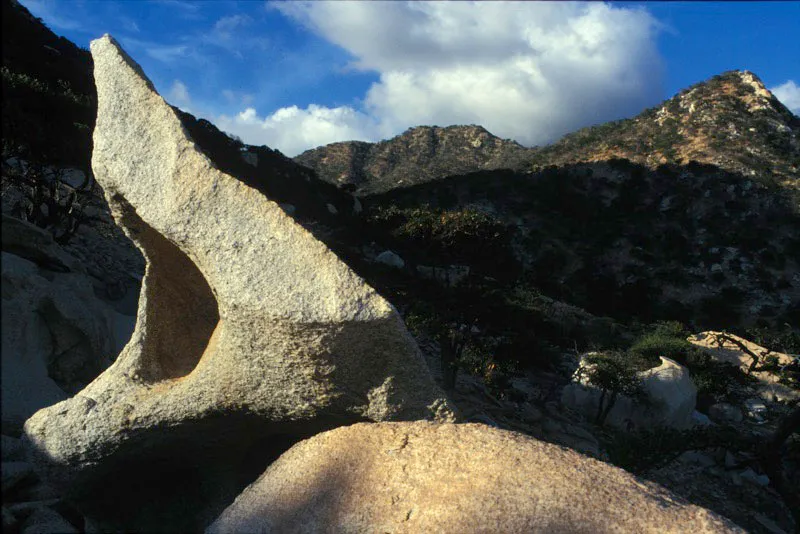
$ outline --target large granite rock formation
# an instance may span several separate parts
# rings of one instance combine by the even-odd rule
[[[405,423],[359,424],[326,432],[294,446],[269,467],[263,475],[240,495],[205,532],[214,534],[342,532],[582,532],[586,533],[607,532],[742,532],[732,523],[702,508],[681,502],[673,495],[622,470],[567,449],[514,433],[476,424],[457,425],[417,422]]]
[[[75,397],[34,414],[25,425],[27,441],[40,471],[69,495],[98,528],[152,531],[194,531],[206,525],[274,458],[297,440],[325,429],[362,420],[454,420],[452,407],[433,381],[416,346],[393,307],[264,195],[217,169],[194,145],[173,109],[163,101],[139,67],[108,35],[91,44],[98,95],[98,114],[94,138],[93,169],[117,221],[143,253],[147,262],[135,332],[115,363]]]

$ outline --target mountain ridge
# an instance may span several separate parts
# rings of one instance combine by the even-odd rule
[[[501,139],[480,126],[416,127],[390,139],[374,143],[351,141],[331,144],[309,150],[295,157],[296,162],[314,169],[323,180],[354,190],[360,196],[378,193],[446,177],[485,170],[506,169],[532,172],[544,167],[622,158],[654,168],[662,164],[684,164],[694,161],[796,189],[800,187],[800,120],[775,97],[755,74],[745,70],[725,72],[686,88],[674,96],[632,118],[609,122],[576,130],[549,145],[527,148],[514,141]]]

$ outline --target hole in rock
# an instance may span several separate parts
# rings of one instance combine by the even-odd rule
[[[144,347],[142,353],[142,378],[147,381],[154,381],[184,377],[196,367],[207,347],[219,320],[218,305],[211,288],[198,268],[184,252],[141,219],[134,209],[123,197],[117,195],[112,199],[121,207],[123,224],[130,229],[139,245],[144,249],[147,265],[147,282],[140,297],[147,299]]]

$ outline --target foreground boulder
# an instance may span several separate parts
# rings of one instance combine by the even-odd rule
[[[41,473],[68,494],[100,529],[189,532],[203,527],[275,457],[299,439],[336,426],[366,420],[454,419],[453,411],[431,377],[419,351],[394,308],[311,235],[262,194],[216,168],[188,136],[174,110],[156,92],[139,67],[108,35],[91,43],[98,96],[98,114],[94,136],[93,169],[117,221],[142,252],[147,262],[135,331],[114,365],[76,396],[34,415],[25,425],[26,437]]]
[[[236,533],[363,532],[586,532],[743,532],[731,522],[697,506],[687,504],[657,485],[641,480],[622,470],[567,449],[514,433],[476,424],[457,425],[417,422],[405,423],[359,424],[327,432],[297,444],[269,467],[263,475],[237,498],[207,530],[208,534]]]

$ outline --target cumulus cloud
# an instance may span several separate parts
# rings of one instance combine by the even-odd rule
[[[415,125],[481,124],[498,136],[512,138],[526,145],[544,144],[579,127],[634,114],[663,98],[660,82],[662,63],[655,45],[658,22],[644,9],[596,3],[530,2],[283,2],[270,5],[353,56],[351,67],[380,74],[363,98],[363,108],[286,108],[259,120],[266,125],[259,140],[278,128],[303,125],[305,132],[280,134],[294,147],[276,145],[288,154],[307,141],[309,149],[323,138],[338,141],[350,139],[372,140],[397,134]],[[274,119],[280,113],[290,114],[292,121],[279,122]],[[237,117],[230,122],[241,125],[253,125]]]
[[[191,100],[187,86],[179,80],[175,80],[169,90],[168,94],[168,98],[172,104],[180,107],[184,107],[190,104]]]
[[[240,137],[250,144],[263,144],[280,150],[288,156],[294,156],[309,148],[343,140],[365,138],[373,139],[380,135],[379,126],[374,119],[349,107],[328,108],[311,104],[305,110],[294,106],[282,108],[266,117],[259,117],[254,108],[248,108],[233,117],[222,115],[214,121],[221,129]]]
[[[796,115],[800,115],[800,87],[792,80],[788,80],[788,81],[780,85],[770,89],[774,96],[778,98],[782,103]]]

